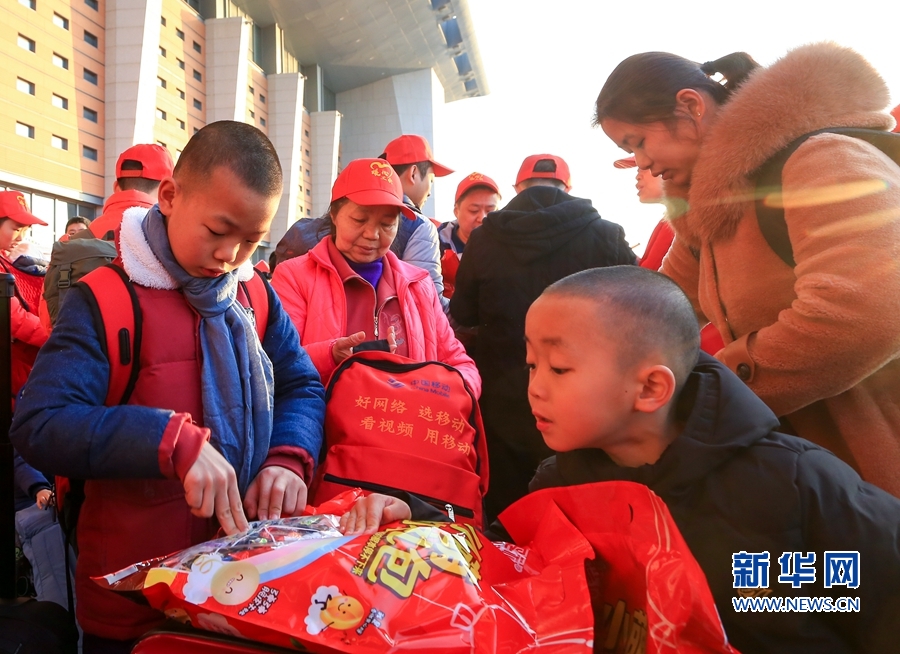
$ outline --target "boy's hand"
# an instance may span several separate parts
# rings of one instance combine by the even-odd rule
[[[349,511],[340,518],[340,530],[346,535],[353,535],[363,533],[370,534],[375,532],[382,524],[411,518],[411,511],[409,505],[400,499],[390,496],[379,494],[372,494],[359,499]]]
[[[277,519],[284,515],[293,515],[305,509],[307,498],[307,487],[303,479],[287,468],[272,465],[261,470],[248,489],[244,503],[248,515],[262,520]]]
[[[249,526],[242,507],[235,473],[230,463],[207,441],[201,448],[199,456],[183,479],[186,500],[195,516],[207,518],[215,514],[223,530],[229,535],[245,531]]]
[[[52,493],[50,489],[42,489],[36,493],[36,504],[39,509],[43,510],[47,509],[50,505],[52,497]]]

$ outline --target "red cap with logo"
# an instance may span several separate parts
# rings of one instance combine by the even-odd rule
[[[634,155],[626,158],[615,160],[613,164],[615,168],[622,169],[627,169],[637,167],[636,161]]]
[[[172,175],[174,167],[173,159],[166,148],[157,144],[139,144],[131,147],[122,152],[117,161],[116,168],[116,178],[142,178],[151,180],[160,181]],[[124,169],[122,165],[129,162]]]
[[[399,178],[389,163],[382,159],[357,159],[349,163],[341,172],[333,185],[331,202],[334,202],[342,198],[347,198],[357,204],[368,206],[377,205],[396,206],[409,220],[416,220],[416,214],[403,203],[403,190]]]
[[[412,164],[427,161],[431,163],[435,177],[442,177],[453,173],[453,170],[436,162],[429,143],[423,136],[409,134],[401,136],[393,140],[386,146],[384,155],[387,161],[394,165]]]
[[[567,187],[571,187],[571,178],[568,166],[562,158],[554,155],[546,154],[538,154],[527,157],[520,168],[515,183],[517,185],[526,180],[536,178],[542,178],[555,179],[564,183]],[[544,161],[553,162],[540,167],[545,167],[552,170],[538,171],[534,170],[538,163]]]
[[[22,225],[40,225],[47,226],[48,223],[40,219],[30,212],[24,196],[21,192],[15,191],[2,191],[0,194],[0,218],[8,218]]]
[[[477,187],[485,187],[498,194],[500,193],[498,186],[490,177],[477,172],[473,172],[462,180],[458,185],[455,198],[455,202],[459,202],[461,197],[472,188]]]

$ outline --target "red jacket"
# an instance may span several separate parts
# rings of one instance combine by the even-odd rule
[[[149,208],[157,203],[152,196],[137,190],[126,190],[113,193],[105,202],[102,215],[91,222],[90,229],[95,237],[102,238],[110,231],[115,232],[120,226],[124,211],[132,207],[140,207]]]
[[[11,373],[12,381],[12,393],[14,398],[24,384],[33,365],[39,348],[46,342],[48,335],[37,314],[38,300],[40,293],[38,286],[42,287],[43,278],[33,276],[18,270],[0,253],[0,266],[4,271],[14,275],[16,282],[16,294],[10,300],[12,351]],[[35,280],[39,280],[36,287]]]
[[[640,266],[657,272],[661,268],[663,259],[668,252],[674,239],[674,232],[671,226],[667,220],[661,220],[654,229],[648,241],[643,256],[640,261]]]
[[[325,384],[336,366],[332,354],[334,340],[347,334],[347,298],[344,283],[329,255],[330,238],[326,238],[306,254],[281,263],[275,269],[272,284],[298,331],[303,345]],[[480,396],[481,380],[474,363],[453,333],[427,271],[405,263],[389,251],[384,256],[386,265],[390,268],[402,318],[409,358],[418,361],[439,361],[457,368],[469,384],[476,396]]]

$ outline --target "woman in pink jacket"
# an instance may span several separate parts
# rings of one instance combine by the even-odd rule
[[[305,255],[284,262],[275,269],[272,284],[298,331],[303,344],[325,384],[335,368],[365,342],[380,341],[393,352],[417,361],[439,361],[457,368],[476,394],[480,396],[481,380],[474,363],[455,336],[447,320],[427,271],[402,262],[389,249],[396,235],[401,214],[408,217],[399,180],[390,165],[381,159],[360,159],[352,162],[341,172],[333,187],[330,215],[332,223],[331,234]]]
[[[7,257],[8,253],[21,241],[31,226],[38,224],[46,227],[47,223],[33,215],[29,210],[23,194],[17,191],[1,191],[0,196],[0,273],[11,273],[15,278],[15,295],[10,299],[12,347],[12,392],[15,397],[27,378],[39,349],[48,338],[48,333],[41,323],[37,313],[42,278],[29,275],[17,269]],[[38,284],[34,285],[33,279],[39,280]]]

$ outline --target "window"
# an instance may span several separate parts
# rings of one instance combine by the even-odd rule
[[[53,53],[52,60],[53,64],[63,69],[69,69],[69,64],[68,59],[57,54]]]
[[[176,150],[175,155],[175,161],[177,162],[182,152],[181,150]]]
[[[260,94],[259,96],[261,104],[266,104],[266,96],[262,94]]]
[[[255,112],[252,110],[250,110],[249,113],[251,119],[254,119],[255,117]]]
[[[166,49],[164,47],[160,46],[159,49],[159,54],[160,56],[165,58],[167,55]]]
[[[53,93],[51,100],[53,106],[66,110],[68,109],[68,99]]]
[[[96,123],[98,122],[98,112],[87,107],[83,107],[83,117],[87,120]]]
[[[54,135],[51,135],[51,145],[55,148],[63,150],[68,150],[68,139]]]
[[[83,76],[85,80],[92,84],[97,85],[98,83],[98,77],[96,73],[85,68],[83,72]]]
[[[185,38],[185,33],[180,29],[176,28],[175,32],[177,37],[182,40],[186,39]]]
[[[82,150],[82,155],[83,157],[93,161],[98,161],[98,150],[85,145],[83,145]]]
[[[310,135],[308,130],[304,130],[304,134],[307,139]]]
[[[167,88],[167,84],[166,80],[158,76],[157,81],[157,85],[163,89]]]
[[[199,128],[194,127],[193,130],[193,134],[197,134],[197,133],[199,130]]]
[[[310,190],[308,189],[307,188],[305,192],[307,196],[310,196],[311,194]]]
[[[165,16],[161,16],[161,25],[166,27],[167,21]]]
[[[185,65],[184,61],[180,59],[176,59],[178,67],[183,70],[185,69]]]
[[[267,123],[266,124],[266,119],[261,117],[260,120],[260,122],[261,126],[265,127]]]
[[[307,148],[304,152],[305,152],[305,156],[308,157],[310,156],[310,152]]]
[[[32,10],[36,10],[36,0],[19,0],[19,4],[28,8]]]
[[[202,81],[202,74],[194,68],[193,73],[193,78],[198,81]]]
[[[193,100],[193,105],[195,109],[202,110],[202,102],[196,99]]]
[[[200,44],[198,42],[194,41],[193,42],[193,49],[198,53],[202,53],[202,49]]]
[[[179,89],[177,89],[177,92],[180,99],[184,100],[185,98],[185,93],[183,90]]]
[[[86,43],[93,47],[98,48],[99,46],[99,41],[97,36],[85,30],[84,35],[84,39]]]
[[[310,171],[309,169],[305,169],[305,174],[308,178],[309,177],[311,176]]]
[[[312,210],[308,209],[306,211],[307,216],[310,216],[311,215],[311,211]]]
[[[167,117],[167,113],[163,110],[162,110],[158,108],[156,110],[156,117],[161,120],[165,121]]]
[[[176,119],[178,126],[181,130],[185,130],[186,129],[186,125],[184,121],[180,119]]]
[[[249,91],[250,95],[254,95],[255,94],[255,90],[254,87],[250,86],[249,87]]]
[[[157,141],[157,144],[162,147],[165,148],[167,148],[167,144],[161,141]]]
[[[36,48],[35,41],[20,34],[18,36],[17,42],[20,47],[27,50],[31,52],[35,52]]]
[[[96,11],[99,10],[99,4],[98,0],[85,0],[85,4],[92,9]]]
[[[16,122],[16,134],[27,138],[34,139],[35,135],[34,127],[20,122]]]
[[[16,88],[20,91],[27,94],[31,95],[35,95],[35,87],[34,83],[21,78],[17,78]]]
[[[52,20],[53,24],[62,29],[67,30],[69,29],[69,18],[64,17],[57,13],[54,13]]]

